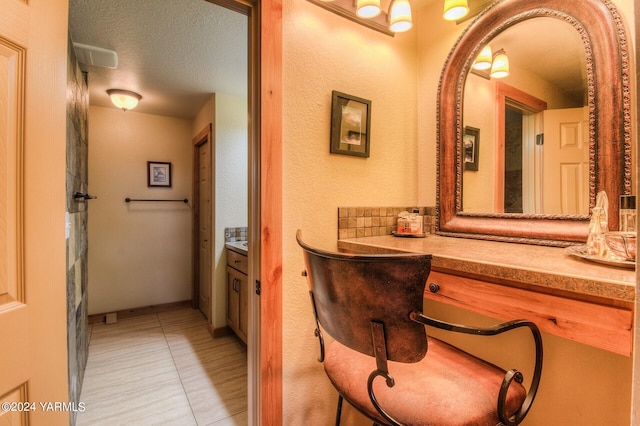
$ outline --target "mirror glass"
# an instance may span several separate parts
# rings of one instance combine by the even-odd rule
[[[502,78],[491,78],[488,71],[477,71],[472,67],[464,83],[463,110],[463,136],[462,211],[466,213],[516,213],[550,215],[587,215],[589,211],[589,173],[595,166],[589,162],[589,121],[585,46],[577,30],[566,21],[549,17],[538,17],[520,22],[498,34],[487,43],[491,48],[494,59],[498,51],[504,51],[509,61],[509,76]]]

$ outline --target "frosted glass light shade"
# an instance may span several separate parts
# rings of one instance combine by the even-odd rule
[[[494,59],[492,64],[490,76],[493,78],[503,78],[508,76],[510,72],[509,69],[509,61],[507,56],[504,51],[499,51]]]
[[[359,17],[366,18],[372,18],[377,16],[381,13],[380,0],[357,0],[356,12]]]
[[[125,90],[117,89],[110,89],[106,91],[110,97],[113,104],[120,109],[126,111],[135,108],[142,97],[137,93]]]
[[[487,70],[491,68],[492,64],[492,49],[490,45],[486,45],[482,50],[474,62],[473,68],[477,70]]]
[[[469,10],[468,4],[467,0],[445,0],[444,7],[444,12],[443,16],[445,20],[454,21],[460,19],[468,14]]]
[[[408,0],[393,0],[390,6],[389,15],[389,29],[394,32],[403,32],[409,30],[412,26],[411,6]]]

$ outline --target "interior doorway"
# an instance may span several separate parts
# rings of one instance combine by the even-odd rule
[[[501,82],[496,82],[496,118],[497,123],[495,165],[494,211],[498,213],[532,213],[535,208],[534,204],[536,166],[540,163],[534,154],[535,138],[540,131],[541,126],[538,119],[541,112],[547,109],[547,103],[515,88]]]
[[[246,78],[248,89],[248,108],[250,119],[244,126],[248,128],[249,138],[252,152],[250,156],[250,180],[251,192],[249,228],[252,235],[260,235],[259,227],[260,223],[259,215],[260,201],[259,193],[260,189],[259,163],[260,159],[259,152],[260,123],[258,102],[259,78],[258,56],[260,35],[256,33],[260,27],[259,16],[256,7],[258,3],[248,2],[238,2],[232,1],[208,1],[248,17],[248,37],[247,56],[250,56],[249,62],[252,68]],[[259,306],[259,296],[252,290],[249,304],[253,314],[250,318],[250,331],[253,337],[248,343],[248,354],[250,366],[249,371],[249,400],[250,422],[256,423],[250,419],[255,419],[259,409],[259,387],[258,382],[260,369],[258,364],[260,321]],[[252,265],[250,269],[250,283],[255,283],[260,273],[260,246],[259,237],[254,239],[250,246],[251,260]],[[202,304],[205,304],[207,299],[205,289],[198,286],[198,299],[202,294],[203,298]],[[209,294],[209,304],[211,301],[211,294]],[[205,308],[206,311],[211,312],[210,308]],[[213,242],[210,237],[207,242]],[[200,262],[199,268],[204,262]],[[213,232],[212,228],[209,232]],[[203,241],[207,238],[203,237]]]

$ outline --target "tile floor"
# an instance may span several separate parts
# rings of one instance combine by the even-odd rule
[[[123,319],[112,325],[96,324],[90,326],[89,354],[80,401],[85,403],[85,411],[78,413],[76,425],[171,425],[226,426],[247,424],[247,377],[246,346],[234,335],[213,339],[208,331],[206,320],[199,311],[187,308]]]

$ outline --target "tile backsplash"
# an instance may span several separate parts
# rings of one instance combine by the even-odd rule
[[[417,212],[423,216],[423,228],[425,233],[435,233],[435,225],[436,207],[338,207],[338,239],[364,237],[385,235],[389,235],[396,230],[398,215],[401,211]]]
[[[243,241],[247,241],[248,227],[229,227],[224,229],[225,233],[225,243],[228,242]]]

